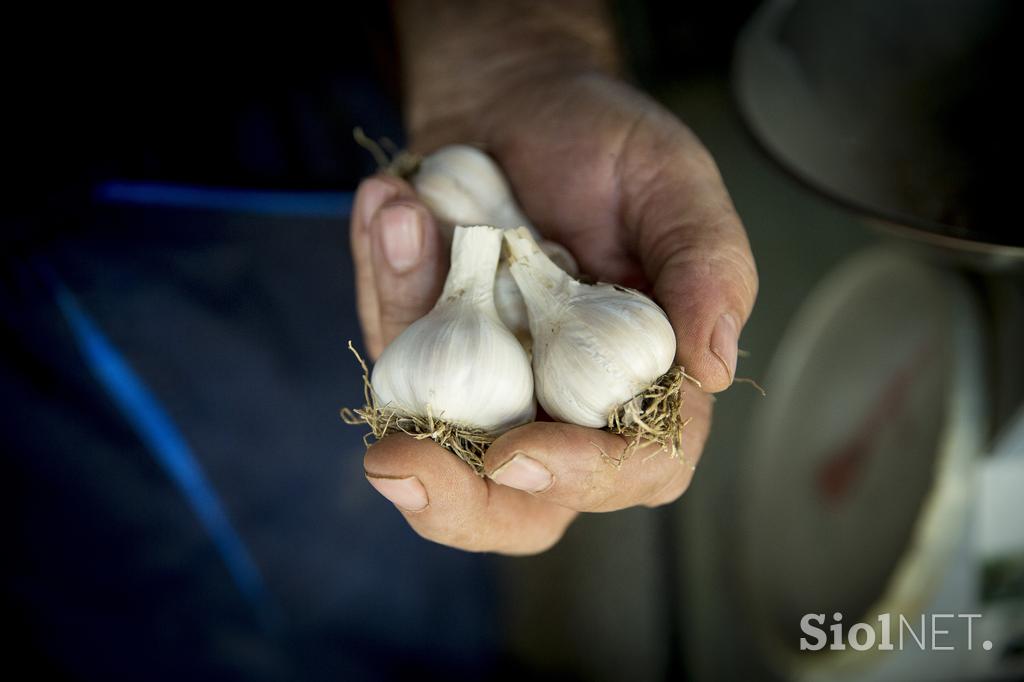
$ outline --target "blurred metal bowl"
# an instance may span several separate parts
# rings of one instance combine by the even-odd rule
[[[1019,58],[1018,38],[1024,4],[998,0],[772,0],[761,7],[739,38],[734,66],[734,84],[741,113],[755,138],[786,170],[820,193],[874,217],[894,233],[996,267],[1024,262],[1024,227],[1016,217],[1019,170],[1021,99],[1013,95]]]

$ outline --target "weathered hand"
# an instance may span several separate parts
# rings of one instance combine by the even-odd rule
[[[648,290],[667,312],[678,336],[677,360],[711,392],[729,386],[735,371],[738,336],[756,297],[757,275],[745,234],[710,155],[688,129],[652,100],[609,76],[585,73],[504,91],[501,105],[473,118],[472,126],[450,119],[414,130],[414,146],[422,152],[450,142],[477,142],[501,163],[524,210],[543,234],[567,246],[590,276]],[[684,398],[684,416],[694,418],[684,432],[684,461],[639,451],[617,468],[609,459],[623,452],[625,440],[602,431],[549,422],[529,424],[506,433],[492,445],[485,458],[486,479],[475,476],[466,465],[431,442],[392,435],[367,450],[365,468],[369,481],[401,510],[413,528],[426,538],[464,549],[510,553],[536,553],[554,544],[578,511],[609,511],[641,504],[660,505],[678,498],[688,486],[710,425],[710,396],[691,387]],[[432,217],[405,182],[376,176],[361,184],[351,225],[360,315],[369,352],[375,358],[403,329],[431,309],[447,272],[447,252]]]

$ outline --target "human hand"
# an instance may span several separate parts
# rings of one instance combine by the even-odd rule
[[[471,117],[446,117],[414,126],[414,147],[423,152],[450,142],[479,142],[502,165],[525,212],[545,236],[568,246],[587,275],[648,291],[666,311],[677,334],[677,361],[710,392],[726,389],[734,377],[739,333],[756,297],[757,275],[745,234],[710,155],[688,129],[653,101],[609,76],[588,72],[531,81],[502,91],[501,104]],[[493,442],[484,459],[486,478],[481,478],[433,442],[391,435],[368,449],[364,464],[369,482],[397,506],[415,530],[428,539],[464,549],[519,554],[542,551],[556,542],[579,511],[612,511],[641,504],[652,506],[676,500],[689,484],[710,425],[710,395],[689,388],[682,410],[692,419],[683,434],[684,458],[646,457],[653,449],[641,449],[617,467],[609,460],[621,454],[626,444],[620,436],[568,424],[537,422],[511,430]],[[351,231],[356,270],[359,312],[369,353],[374,357],[407,326],[432,308],[447,273],[447,252],[433,219],[406,182],[381,176],[365,180],[358,190]]]

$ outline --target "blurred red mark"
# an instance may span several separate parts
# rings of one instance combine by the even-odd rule
[[[862,419],[860,424],[846,440],[838,445],[825,459],[817,474],[817,485],[827,504],[834,507],[843,501],[862,472],[866,463],[886,425],[892,416],[900,413],[910,387],[921,367],[930,356],[931,344],[926,343],[904,363],[903,369],[895,373],[884,388],[879,398],[875,401],[873,409]]]

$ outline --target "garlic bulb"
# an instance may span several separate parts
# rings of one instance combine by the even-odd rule
[[[527,230],[519,229],[504,233],[511,259],[510,270],[522,294],[529,312],[529,325],[533,340],[533,364],[536,394],[541,406],[555,419],[597,429],[609,425],[609,415],[656,382],[672,368],[676,349],[675,334],[666,315],[656,303],[637,291],[610,284],[587,285],[576,281],[555,265],[542,251]]]
[[[506,229],[530,225],[513,197],[511,190],[500,168],[485,152],[468,145],[450,145],[437,150],[423,159],[412,179],[412,185],[439,222],[448,239],[454,226],[484,224]]]
[[[411,180],[416,191],[438,221],[443,233],[449,238],[454,225],[487,224],[503,229],[513,229],[525,225],[538,240],[539,235],[524,215],[513,196],[510,187],[498,165],[483,151],[468,145],[452,145],[441,148],[423,159]],[[526,306],[506,266],[503,262],[498,269],[495,287],[495,304],[502,321],[525,345],[529,345],[529,331]],[[566,248],[552,241],[542,240],[540,245],[558,265],[574,276],[578,272],[576,262]]]
[[[432,311],[414,323],[386,348],[373,369],[371,383],[380,405],[397,413],[441,420],[465,428],[496,434],[532,420],[534,416],[533,381],[529,358],[514,336],[501,323],[494,305],[494,280],[502,242],[501,231],[491,227],[476,226],[455,228],[450,270],[441,296]]]

